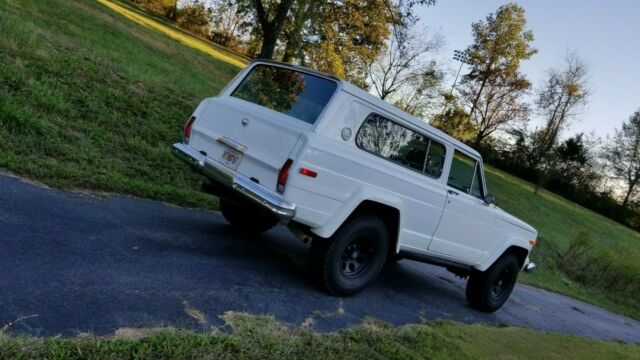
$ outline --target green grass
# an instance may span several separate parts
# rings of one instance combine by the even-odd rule
[[[169,148],[173,142],[179,141],[186,118],[202,98],[214,95],[237,73],[244,60],[232,52],[191,36],[168,23],[115,0],[0,0],[0,167],[55,187],[88,189],[126,194],[164,201],[179,205],[213,209],[217,207],[217,199],[199,192],[202,179],[172,157]],[[571,296],[640,319],[640,302],[634,294],[606,291],[603,286],[569,277],[554,262],[555,252],[564,249],[579,231],[585,231],[597,245],[597,249],[624,266],[614,267],[616,272],[640,277],[640,237],[637,233],[552,194],[532,195],[532,185],[491,168],[488,172],[490,188],[503,208],[530,223],[540,231],[541,241],[534,258],[540,266],[538,273],[522,276],[525,282]]]
[[[0,167],[38,180],[53,186],[67,188],[83,188],[128,194],[190,206],[216,208],[216,200],[199,192],[201,177],[188,171],[171,156],[169,146],[180,139],[184,122],[200,100],[216,94],[239,70],[243,62],[201,40],[188,37],[183,33],[125,5],[108,1],[22,0],[0,0],[0,114]]]
[[[637,359],[640,355],[640,346],[575,337],[515,328],[497,328],[480,325],[466,325],[442,321],[396,328],[374,320],[367,320],[361,325],[336,333],[318,333],[300,328],[290,328],[267,317],[256,317],[235,313],[229,313],[224,316],[227,331],[223,333],[215,331],[210,334],[199,334],[171,329],[143,330],[122,330],[117,332],[115,337],[101,338],[86,336],[74,339],[68,339],[56,337],[43,339],[29,338],[18,338],[0,335],[0,358],[10,359],[230,359],[431,359],[574,359]]]
[[[623,275],[634,277],[636,284],[640,281],[640,234],[605,217],[595,213],[552,193],[542,191],[540,195],[533,195],[533,185],[518,178],[490,167],[487,170],[487,180],[490,191],[495,194],[500,207],[531,224],[539,231],[539,245],[534,250],[532,257],[539,266],[538,270],[532,274],[523,274],[521,279],[530,284],[573,297],[640,319],[640,302],[635,294],[602,290],[594,285],[588,286],[572,280],[559,270],[554,260],[556,256],[555,252],[566,248],[572,238],[583,232],[592,239],[597,250],[605,251],[614,257],[617,265],[623,264],[630,266]]]

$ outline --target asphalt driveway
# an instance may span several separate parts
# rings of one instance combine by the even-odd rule
[[[271,315],[294,326],[304,323],[319,331],[337,330],[358,323],[368,315],[398,325],[433,319],[448,319],[470,323],[480,322],[495,325],[508,325],[636,343],[640,343],[640,322],[598,308],[566,297],[519,284],[507,304],[495,314],[484,314],[470,308],[464,298],[464,282],[440,268],[404,260],[386,269],[376,283],[355,297],[339,298],[325,294],[310,282],[305,273],[305,246],[284,228],[273,229],[258,239],[244,238],[232,232],[219,214],[170,206],[161,203],[117,196],[106,199],[35,186],[13,177],[0,176],[0,327],[22,317],[28,317],[9,327],[14,334],[49,335],[72,335],[89,331],[99,335],[109,334],[122,327],[142,327],[172,325],[205,331],[221,323],[219,316],[229,310]]]

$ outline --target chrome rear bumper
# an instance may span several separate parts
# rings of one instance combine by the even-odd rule
[[[188,164],[211,180],[235,191],[249,200],[261,206],[269,211],[286,223],[294,217],[296,212],[296,208],[295,204],[291,203],[244,176],[236,173],[220,164],[213,161],[207,161],[207,157],[185,144],[181,143],[175,143],[172,148],[172,153],[178,158]]]

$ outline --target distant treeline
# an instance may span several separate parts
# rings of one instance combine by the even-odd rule
[[[520,137],[515,144],[493,143],[483,143],[479,149],[486,162],[504,171],[536,184],[540,184],[546,189],[602,215],[634,229],[640,231],[640,203],[631,201],[623,206],[620,199],[620,194],[613,193],[613,189],[618,181],[606,168],[612,155],[606,151],[602,145],[598,143],[598,139],[580,133],[561,142],[551,152],[552,161],[550,161],[544,172],[540,172],[532,165],[530,156],[531,150],[528,146],[524,137]]]

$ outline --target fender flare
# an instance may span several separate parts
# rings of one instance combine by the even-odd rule
[[[526,251],[526,255],[522,262],[522,266],[526,265],[528,256],[531,250],[531,246],[527,243],[529,242],[519,239],[513,238],[508,241],[504,243],[501,247],[498,247],[499,251],[494,251],[490,252],[491,256],[487,257],[480,265],[476,266],[476,269],[480,271],[486,271],[490,267],[501,257],[508,251],[513,248],[518,248],[522,250],[522,251]]]
[[[341,209],[337,212],[326,222],[321,226],[310,229],[313,233],[323,238],[330,238],[348,218],[357,208],[361,204],[365,201],[369,201],[378,203],[397,209],[401,215],[402,213],[402,200],[396,195],[389,193],[378,188],[371,192],[367,187],[362,187],[353,192],[351,196],[347,199]],[[400,217],[400,223],[402,220],[402,214]]]

